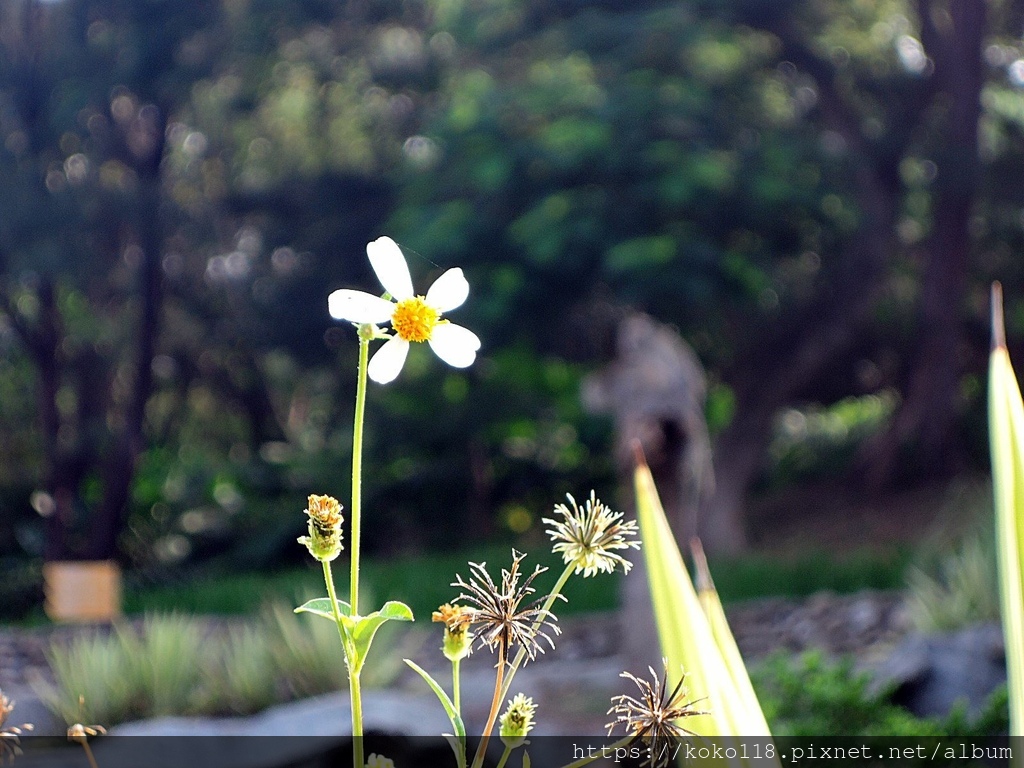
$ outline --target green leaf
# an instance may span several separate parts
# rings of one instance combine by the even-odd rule
[[[465,727],[463,721],[454,704],[439,683],[433,679],[431,675],[410,659],[404,659],[405,663],[420,675],[437,696],[450,720],[457,741],[458,747],[450,739],[449,741],[457,760],[459,768],[465,768]]]
[[[326,618],[333,622],[335,621],[335,616],[331,606],[330,597],[312,599],[308,601],[301,606],[294,609],[294,613],[309,613]],[[338,599],[336,602],[340,615],[344,618],[349,616],[351,612],[349,604]]]
[[[389,601],[379,610],[371,613],[364,617],[347,617],[343,619],[354,646],[356,657],[354,661],[354,670],[357,674],[362,667],[373,639],[378,630],[385,622],[393,620],[402,621],[414,621],[412,610],[403,603],[396,601]]]

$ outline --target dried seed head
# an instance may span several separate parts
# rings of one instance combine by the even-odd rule
[[[469,563],[473,575],[467,583],[459,574],[451,585],[465,590],[455,599],[468,601],[474,606],[472,624],[480,627],[478,633],[481,643],[499,650],[499,664],[507,662],[510,649],[514,644],[522,647],[531,661],[544,648],[539,644],[542,637],[553,649],[554,643],[546,630],[550,630],[556,635],[560,633],[555,615],[541,606],[546,597],[540,597],[521,608],[522,601],[536,591],[531,585],[534,579],[548,569],[538,566],[521,586],[519,566],[525,555],[512,549],[513,561],[511,568],[502,570],[500,588],[492,579],[486,570],[485,563]]]
[[[7,721],[14,708],[14,703],[0,690],[0,763],[13,760],[15,756],[21,754],[20,743],[20,735],[33,730],[33,725],[25,724],[18,726],[7,725]]]
[[[309,516],[308,527],[309,535],[298,539],[299,543],[304,544],[314,558],[322,562],[328,562],[336,559],[342,550],[341,527],[343,520],[340,503],[332,497],[324,495],[309,495],[308,506],[305,512]]]
[[[699,702],[690,701],[684,684],[685,675],[681,676],[674,689],[670,693],[667,688],[668,677],[667,660],[663,660],[666,675],[660,680],[654,669],[649,667],[653,682],[639,678],[627,672],[622,672],[620,676],[632,680],[640,690],[641,694],[639,699],[626,695],[620,695],[612,698],[613,705],[607,712],[616,716],[615,720],[607,725],[609,736],[619,724],[635,734],[634,741],[643,739],[647,745],[648,758],[643,764],[658,768],[666,767],[673,754],[672,741],[685,735],[694,735],[676,722],[686,717],[709,713],[694,706]]]
[[[544,518],[543,522],[553,526],[546,532],[554,542],[553,551],[562,555],[565,564],[575,564],[575,573],[583,572],[584,578],[593,575],[600,571],[611,573],[620,565],[626,574],[633,565],[616,551],[640,548],[640,541],[634,538],[639,532],[635,521],[621,522],[622,513],[612,511],[596,498],[595,492],[591,491],[590,497],[583,508],[579,508],[573,496],[566,494],[571,508],[564,504],[555,505],[554,511],[560,515],[559,519]]]

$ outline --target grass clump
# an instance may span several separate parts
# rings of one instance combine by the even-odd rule
[[[145,718],[172,715],[243,715],[257,712],[279,702],[336,691],[346,686],[346,673],[337,656],[337,630],[332,624],[296,614],[280,600],[266,604],[253,620],[212,623],[182,614],[151,613],[135,624],[121,624],[108,631],[79,634],[66,643],[55,643],[46,654],[54,677],[54,685],[40,685],[37,692],[48,707],[66,722],[97,722],[109,725]],[[364,685],[371,687],[387,684],[397,670],[397,664],[374,667],[364,678]],[[384,643],[397,641],[393,634]]]
[[[997,580],[995,535],[991,523],[992,493],[986,481],[967,480],[953,483],[939,512],[937,525],[919,546],[912,563],[908,566],[905,580],[907,612],[914,628],[923,632],[949,632],[978,622],[997,621],[1000,615],[999,594]]]
[[[68,723],[84,721],[113,723],[129,719],[133,713],[142,712],[155,716],[185,711],[203,676],[203,671],[198,664],[188,662],[200,659],[204,651],[203,633],[198,622],[180,614],[146,616],[138,631],[126,625],[117,626],[110,632],[79,635],[66,645],[52,647],[47,657],[56,682],[56,688],[40,687],[40,696],[49,708]]]
[[[916,629],[925,632],[951,631],[977,622],[998,620],[1000,616],[994,546],[992,540],[979,535],[965,539],[955,550],[939,560],[937,566],[915,566],[908,569],[906,606],[911,622]]]

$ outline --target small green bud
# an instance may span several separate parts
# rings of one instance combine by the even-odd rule
[[[381,755],[375,753],[371,753],[366,764],[366,768],[395,768],[394,761]]]
[[[308,526],[309,536],[299,537],[298,542],[305,545],[313,557],[322,562],[328,562],[336,559],[342,550],[341,527],[343,520],[340,502],[329,496],[309,495],[308,500],[308,507],[305,511],[309,518]]]
[[[499,720],[499,732],[502,742],[510,749],[517,748],[525,742],[527,734],[532,730],[534,723],[533,718],[536,706],[531,698],[519,692],[508,704],[507,708]]]

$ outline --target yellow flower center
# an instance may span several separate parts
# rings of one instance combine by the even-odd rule
[[[410,342],[422,342],[430,339],[434,328],[438,323],[440,316],[440,312],[427,304],[422,297],[414,297],[403,300],[397,304],[391,319],[392,326],[399,337]]]

